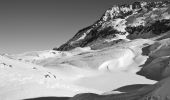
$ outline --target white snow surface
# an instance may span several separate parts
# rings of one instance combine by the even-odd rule
[[[110,39],[105,39],[105,42],[111,42],[115,40],[123,39],[124,40],[129,41],[131,40],[127,39],[127,36],[130,34],[126,32],[125,34],[115,34],[115,37]]]
[[[79,41],[85,38],[87,35],[92,29],[89,29],[87,32],[83,33],[83,35],[78,39],[75,41]]]
[[[57,97],[66,96],[73,96],[79,93],[85,93],[89,92],[93,93],[102,94],[113,90],[126,85],[139,84],[152,84],[156,82],[148,79],[147,79],[142,76],[136,75],[136,71],[141,70],[138,66],[142,64],[146,61],[147,57],[141,55],[141,48],[144,44],[149,43],[153,43],[153,41],[145,39],[136,39],[138,40],[129,41],[123,44],[100,50],[92,50],[88,47],[84,48],[76,48],[75,50],[64,52],[54,51],[52,50],[28,52],[26,53],[15,55],[1,55],[0,58],[0,100],[16,100],[29,98],[51,96],[59,96]]]
[[[126,20],[124,19],[118,18],[113,20],[112,20],[108,22],[105,22],[102,26],[103,30],[105,27],[109,27],[109,26],[114,28],[115,29],[120,32],[126,32],[125,28],[126,30]]]
[[[145,26],[146,22],[145,19],[147,18],[143,17],[139,17],[135,19],[133,23],[128,26],[134,27],[141,26],[139,25]]]

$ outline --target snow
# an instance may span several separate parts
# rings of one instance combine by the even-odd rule
[[[139,66],[144,64],[148,58],[148,56],[143,56],[141,50],[144,44],[152,44],[156,42],[148,39],[141,39],[129,40],[125,37],[130,34],[125,30],[127,26],[126,23],[126,18],[133,16],[137,16],[132,23],[128,25],[134,27],[141,26],[145,26],[147,17],[155,20],[157,16],[154,12],[158,11],[162,13],[160,20],[166,19],[170,19],[170,15],[166,12],[167,8],[153,8],[153,11],[150,11],[144,14],[143,17],[138,17],[138,9],[134,10],[132,15],[128,16],[123,19],[119,18],[113,19],[116,16],[120,15],[120,11],[123,11],[124,13],[128,12],[132,10],[132,5],[129,7],[122,7],[114,6],[110,9],[106,11],[102,21],[99,21],[96,25],[100,24],[102,26],[101,30],[107,27],[111,27],[119,32],[121,34],[115,34],[114,38],[105,39],[105,42],[110,42],[121,39],[128,40],[120,44],[119,44],[106,48],[98,50],[93,50],[89,47],[80,48],[80,47],[74,49],[69,51],[59,51],[49,50],[39,51],[25,52],[27,53],[8,55],[9,54],[0,55],[0,100],[17,100],[29,98],[55,96],[59,97],[64,96],[70,97],[80,93],[98,93],[96,94],[122,93],[117,91],[109,92],[120,87],[128,85],[137,84],[153,84],[157,82],[136,74],[141,68]],[[77,40],[73,41],[73,43],[85,39],[92,29],[89,29],[80,36]],[[148,4],[146,2],[142,2],[141,5],[143,7]],[[153,62],[153,67],[158,66],[159,68],[159,64]],[[159,56],[161,53],[154,53],[154,56]],[[161,55],[168,53],[163,50]],[[163,73],[169,75],[167,70],[167,73]],[[112,20],[107,21],[108,19]]]
[[[129,34],[127,31],[126,34],[121,35],[123,34],[115,34],[116,37],[109,39],[105,39],[105,42],[111,42],[115,40],[123,39],[124,40],[129,41],[131,40],[127,39],[127,37]]]
[[[83,35],[78,39],[75,41],[79,41],[85,38],[87,35],[92,29],[89,29],[87,32],[83,33]]]
[[[25,63],[10,59],[1,56],[0,61],[6,64],[7,64],[7,66],[0,65],[0,90],[1,88],[0,95],[0,99],[3,100],[16,100],[20,99],[37,97],[50,96],[73,96],[79,93],[86,93],[88,92],[101,94],[105,92],[109,91],[123,85],[135,83],[140,83],[138,79],[143,80],[147,83],[151,83],[154,82],[141,77],[140,78],[137,76],[133,74],[128,74],[123,72],[121,73],[102,73],[97,71],[80,69],[75,67],[73,68],[69,65],[68,64],[66,68],[68,69],[68,72],[65,68],[64,71],[57,68],[57,67],[52,69],[50,68],[44,68],[44,67],[32,64]],[[115,79],[119,77],[124,79],[116,80]],[[121,82],[126,79],[128,79],[127,82]],[[8,65],[13,65],[11,69]],[[37,68],[35,69],[32,68]]]
[[[145,22],[146,17],[140,17],[136,18],[133,22],[134,23],[132,23],[128,26],[134,27],[141,26],[145,26],[146,22],[146,20]]]
[[[135,56],[131,50],[128,50],[124,52],[123,56],[119,57],[121,58],[116,58],[109,61],[104,62],[99,68],[99,70],[105,70],[114,71],[125,70],[130,69],[128,67],[134,62],[130,60],[134,60],[133,59]]]
[[[83,34],[77,41],[84,39],[86,37],[86,33],[83,33]]]
[[[147,2],[141,2],[141,6],[143,7],[147,5]]]
[[[29,98],[49,96],[73,96],[80,93],[93,93],[102,94],[113,90],[126,85],[137,84],[151,84],[156,82],[135,74],[137,73],[134,73],[140,69],[138,66],[145,62],[146,57],[141,55],[141,48],[142,44],[146,43],[150,43],[151,41],[144,39],[138,39],[122,44],[118,46],[107,48],[100,50],[91,50],[90,47],[81,48],[77,48],[71,51],[63,52],[56,51],[50,50],[29,52],[21,54],[15,55],[6,55],[0,56],[0,100],[16,100],[20,99]],[[26,59],[28,55],[30,57],[31,63],[26,62],[17,60],[17,58],[21,58]],[[36,63],[32,62],[31,57],[33,59],[38,58],[35,60],[42,62],[41,64]],[[66,62],[64,64],[59,62]],[[61,55],[65,53],[67,55]],[[44,63],[45,67],[42,63]]]
[[[142,65],[146,61],[147,57],[146,56],[136,55],[136,54],[132,49],[128,48],[122,53],[122,56],[117,57],[107,61],[100,65],[98,69],[102,71],[117,72],[121,71],[120,72],[124,71],[128,72],[135,73],[141,69],[140,67],[136,67]]]
[[[119,9],[125,13],[130,12],[128,11],[132,11],[132,9],[127,7],[122,7]]]
[[[160,19],[170,19],[170,13],[169,15],[167,11],[166,13],[162,14],[162,18]]]
[[[57,51],[51,50],[46,50],[42,51],[36,51],[28,52],[20,54],[9,55],[5,54],[7,55],[3,55],[12,59],[15,59],[25,62],[37,63],[35,62],[37,61],[50,58],[55,58],[53,57],[58,58],[59,58],[67,56],[72,56],[72,53],[64,52]]]
[[[91,50],[91,47],[82,47],[84,48],[80,47],[78,47],[76,48],[71,51],[72,55],[73,55],[84,52],[89,52],[94,50]]]
[[[104,27],[109,27],[110,26],[117,30],[117,31],[122,32],[126,32],[125,27],[126,29],[126,23],[125,25],[126,21],[127,20],[118,18],[111,21],[107,22],[106,22],[102,25],[102,29],[106,28]]]
[[[2,100],[16,100],[26,98],[41,96],[72,96],[79,93],[86,92],[101,93],[101,92],[94,89],[89,89],[77,86],[73,84],[71,84],[71,81],[76,78],[76,76],[72,77],[73,76],[67,76],[58,72],[60,70],[53,70],[45,68],[42,67],[37,65],[20,62],[15,60],[9,59],[5,57],[0,57],[0,61],[6,64],[4,67],[4,65],[0,65],[0,76],[1,74],[0,81],[0,89],[1,87],[0,98]],[[9,65],[12,65],[12,67],[7,66]],[[46,76],[44,75],[48,75],[48,77]]]
[[[122,72],[117,71],[119,72],[109,73],[100,73],[100,74],[88,77],[83,77],[80,79],[76,81],[75,80],[75,84],[82,87],[91,88],[97,89],[101,91],[108,92],[118,88],[119,87],[120,87],[133,84],[140,84],[138,83],[145,84],[150,84],[155,83],[155,81],[149,80],[145,78],[141,77],[143,76],[138,76],[132,73]]]
[[[113,19],[113,17],[118,16],[120,12],[119,7],[115,5],[112,7],[112,8],[106,11],[104,17],[103,15],[103,20],[106,21],[107,21],[108,17],[109,18]]]
[[[126,24],[125,26],[126,21],[123,19],[117,19],[111,24],[115,27],[114,28],[121,32],[126,32],[125,27],[126,29]]]

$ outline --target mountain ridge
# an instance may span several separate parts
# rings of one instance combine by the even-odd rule
[[[86,47],[88,46],[95,50],[96,49],[100,49],[106,47],[111,46],[115,44],[139,38],[151,38],[166,32],[170,30],[170,26],[169,25],[170,21],[170,17],[169,12],[170,12],[169,7],[170,2],[168,1],[160,1],[158,2],[135,2],[131,5],[116,5],[106,11],[101,18],[92,25],[80,30],[77,34],[75,34],[73,38],[72,38],[64,44],[62,45],[58,48],[53,48],[53,50],[66,51],[71,50],[77,47]]]

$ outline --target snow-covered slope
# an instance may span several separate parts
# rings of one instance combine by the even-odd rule
[[[94,92],[101,93],[100,91],[93,89],[84,88],[76,85],[72,84],[72,81],[77,79],[78,77],[79,79],[79,74],[75,74],[61,73],[63,72],[56,69],[48,69],[41,66],[35,65],[33,64],[20,62],[15,60],[0,56],[0,90],[1,88],[0,95],[0,99],[3,100],[17,100],[27,98],[37,97],[50,96],[72,96],[78,93],[85,92]]]
[[[81,68],[89,70],[89,69],[93,70],[97,70],[103,72],[107,71],[105,72],[124,71],[135,73],[141,69],[137,66],[143,65],[147,58],[147,56],[142,56],[142,48],[145,47],[145,44],[153,44],[154,42],[153,40],[145,39],[136,39],[136,40],[125,42],[125,43],[106,48],[99,50],[90,50],[90,48],[77,48],[73,50],[69,51],[47,51],[31,52],[22,54],[14,55],[4,55],[7,57],[24,62],[28,62],[32,63],[46,67],[49,67],[64,66],[65,64],[70,65],[79,68]]]
[[[126,85],[139,84],[152,84],[156,82],[136,74],[136,72],[140,70],[138,66],[144,63],[147,57],[141,55],[142,51],[142,47],[144,47],[146,43],[151,44],[155,41],[144,39],[139,39],[132,41],[119,45],[99,50],[90,50],[90,48],[77,48],[71,51],[63,52],[47,50],[45,51],[37,51],[14,55],[1,55],[0,58],[1,65],[0,66],[0,90],[1,88],[0,97],[3,100],[20,99],[27,98],[44,97],[53,96],[62,97],[69,96],[73,96],[80,93],[93,93],[102,94],[111,91],[115,89]],[[115,91],[114,93],[119,93]]]

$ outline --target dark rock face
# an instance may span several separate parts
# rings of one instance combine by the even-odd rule
[[[153,61],[144,67],[142,67],[144,68],[137,73],[140,75],[142,75],[150,79],[159,81],[163,79],[164,78],[168,77],[167,73],[168,75],[167,70],[169,73],[170,68],[169,70],[169,65],[168,64],[170,61],[170,57],[166,58],[165,56],[165,58],[161,57],[161,58],[154,59]]]
[[[89,93],[79,94],[70,99],[71,100],[138,100],[142,98],[142,97],[146,97],[147,98],[141,100],[150,100],[152,99],[148,99],[147,94],[148,94],[153,91],[156,86],[144,86],[141,88],[128,93],[115,94],[105,95],[100,95]]]
[[[25,99],[26,100],[69,100],[71,98],[67,97],[39,97],[41,98],[37,98]]]
[[[132,84],[134,85],[129,85],[122,87],[119,88],[113,91],[125,92],[125,93],[129,92],[127,93],[132,92],[136,92],[136,91],[146,87],[148,87],[152,85],[144,84]]]
[[[93,49],[99,49],[113,45],[130,39],[130,40],[138,38],[150,38],[161,35],[162,34],[170,30],[170,17],[169,15],[170,9],[169,5],[170,3],[169,1],[166,1],[162,2],[135,2],[131,5],[122,5],[114,6],[108,10],[104,13],[100,20],[97,21],[92,25],[81,30],[72,38],[69,41],[62,45],[58,48],[54,48],[54,50],[65,51],[67,51],[73,49],[77,47],[84,47],[88,46],[92,48]]]
[[[170,77],[170,39],[166,39],[156,42],[152,45],[144,48],[143,50],[146,50],[143,52],[147,52],[147,53],[149,57],[149,58],[144,65],[141,66],[142,68],[137,74],[144,76],[150,79],[159,81],[167,77]]]
[[[153,23],[151,23],[146,26],[131,27],[127,27],[127,28],[126,30],[131,34],[126,37],[129,39],[144,38],[144,39],[151,38],[155,36],[161,35],[161,34],[169,31],[170,30],[170,26],[168,25],[170,22],[169,18],[168,20],[163,20],[159,21],[161,20],[156,21]]]
[[[170,87],[169,88],[170,81],[170,77],[168,77],[153,85],[137,85],[127,86],[117,89],[118,90],[122,90],[124,91],[125,90],[129,92],[125,93],[117,94],[103,95],[99,95],[91,93],[87,93],[79,94],[69,99],[72,100],[170,100],[170,91],[169,93]],[[129,90],[130,88],[130,92]]]

